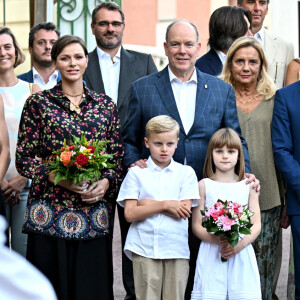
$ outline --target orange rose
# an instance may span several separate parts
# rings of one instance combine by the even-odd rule
[[[71,152],[67,151],[65,151],[61,153],[60,157],[60,161],[62,161],[64,165],[64,166],[68,166],[70,164],[71,158]]]

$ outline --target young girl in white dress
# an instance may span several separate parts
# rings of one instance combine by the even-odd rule
[[[234,130],[228,128],[224,128],[217,131],[212,137],[209,144],[204,167],[204,179],[199,182],[200,195],[201,199],[199,206],[193,208],[192,221],[192,226],[194,234],[202,241],[199,250],[196,266],[193,289],[191,299],[212,300],[242,300],[247,299],[252,300],[261,299],[260,279],[255,254],[251,243],[256,239],[260,232],[261,224],[259,203],[258,199],[259,195],[244,179],[245,166],[242,145],[239,137]],[[236,246],[232,247],[227,241],[225,237],[219,237],[207,232],[202,226],[202,216],[200,211],[212,206],[218,199],[236,202],[242,205],[248,204],[250,209],[254,214],[251,218],[251,234],[242,236]],[[227,260],[227,262],[221,262],[221,256]]]

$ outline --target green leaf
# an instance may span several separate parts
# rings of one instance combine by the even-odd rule
[[[54,184],[55,185],[57,185],[58,182],[62,180],[66,180],[67,179],[64,174],[63,174],[59,172],[57,173],[55,173]]]
[[[234,234],[230,237],[230,241],[233,241],[239,238],[239,233],[238,232],[234,232]]]
[[[251,231],[247,228],[240,228],[240,231],[239,229],[240,233],[245,234],[251,234]]]
[[[236,224],[231,227],[231,231],[237,231],[239,226]]]
[[[232,247],[235,247],[237,244],[239,240],[238,238],[234,240],[229,242]]]
[[[215,234],[215,236],[225,236],[226,234],[224,232],[220,231],[216,231]]]

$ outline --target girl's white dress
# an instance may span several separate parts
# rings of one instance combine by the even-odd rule
[[[220,246],[202,241],[199,249],[194,280],[194,284],[191,299],[214,300],[245,300],[254,300],[261,299],[260,279],[254,250],[251,244],[246,247],[239,253],[232,257],[226,262],[221,262]],[[243,205],[248,204],[249,192],[249,185],[245,185],[245,180],[234,183],[227,183],[217,182],[207,178],[204,179],[206,191],[206,206],[210,207],[219,199],[223,201],[227,200],[236,202]]]

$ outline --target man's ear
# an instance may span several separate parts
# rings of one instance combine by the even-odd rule
[[[29,45],[28,50],[30,54],[31,56],[32,54],[32,49],[33,51],[32,46],[31,48]]]
[[[92,34],[95,35],[94,32],[95,24],[93,23],[91,23],[91,26]]]

